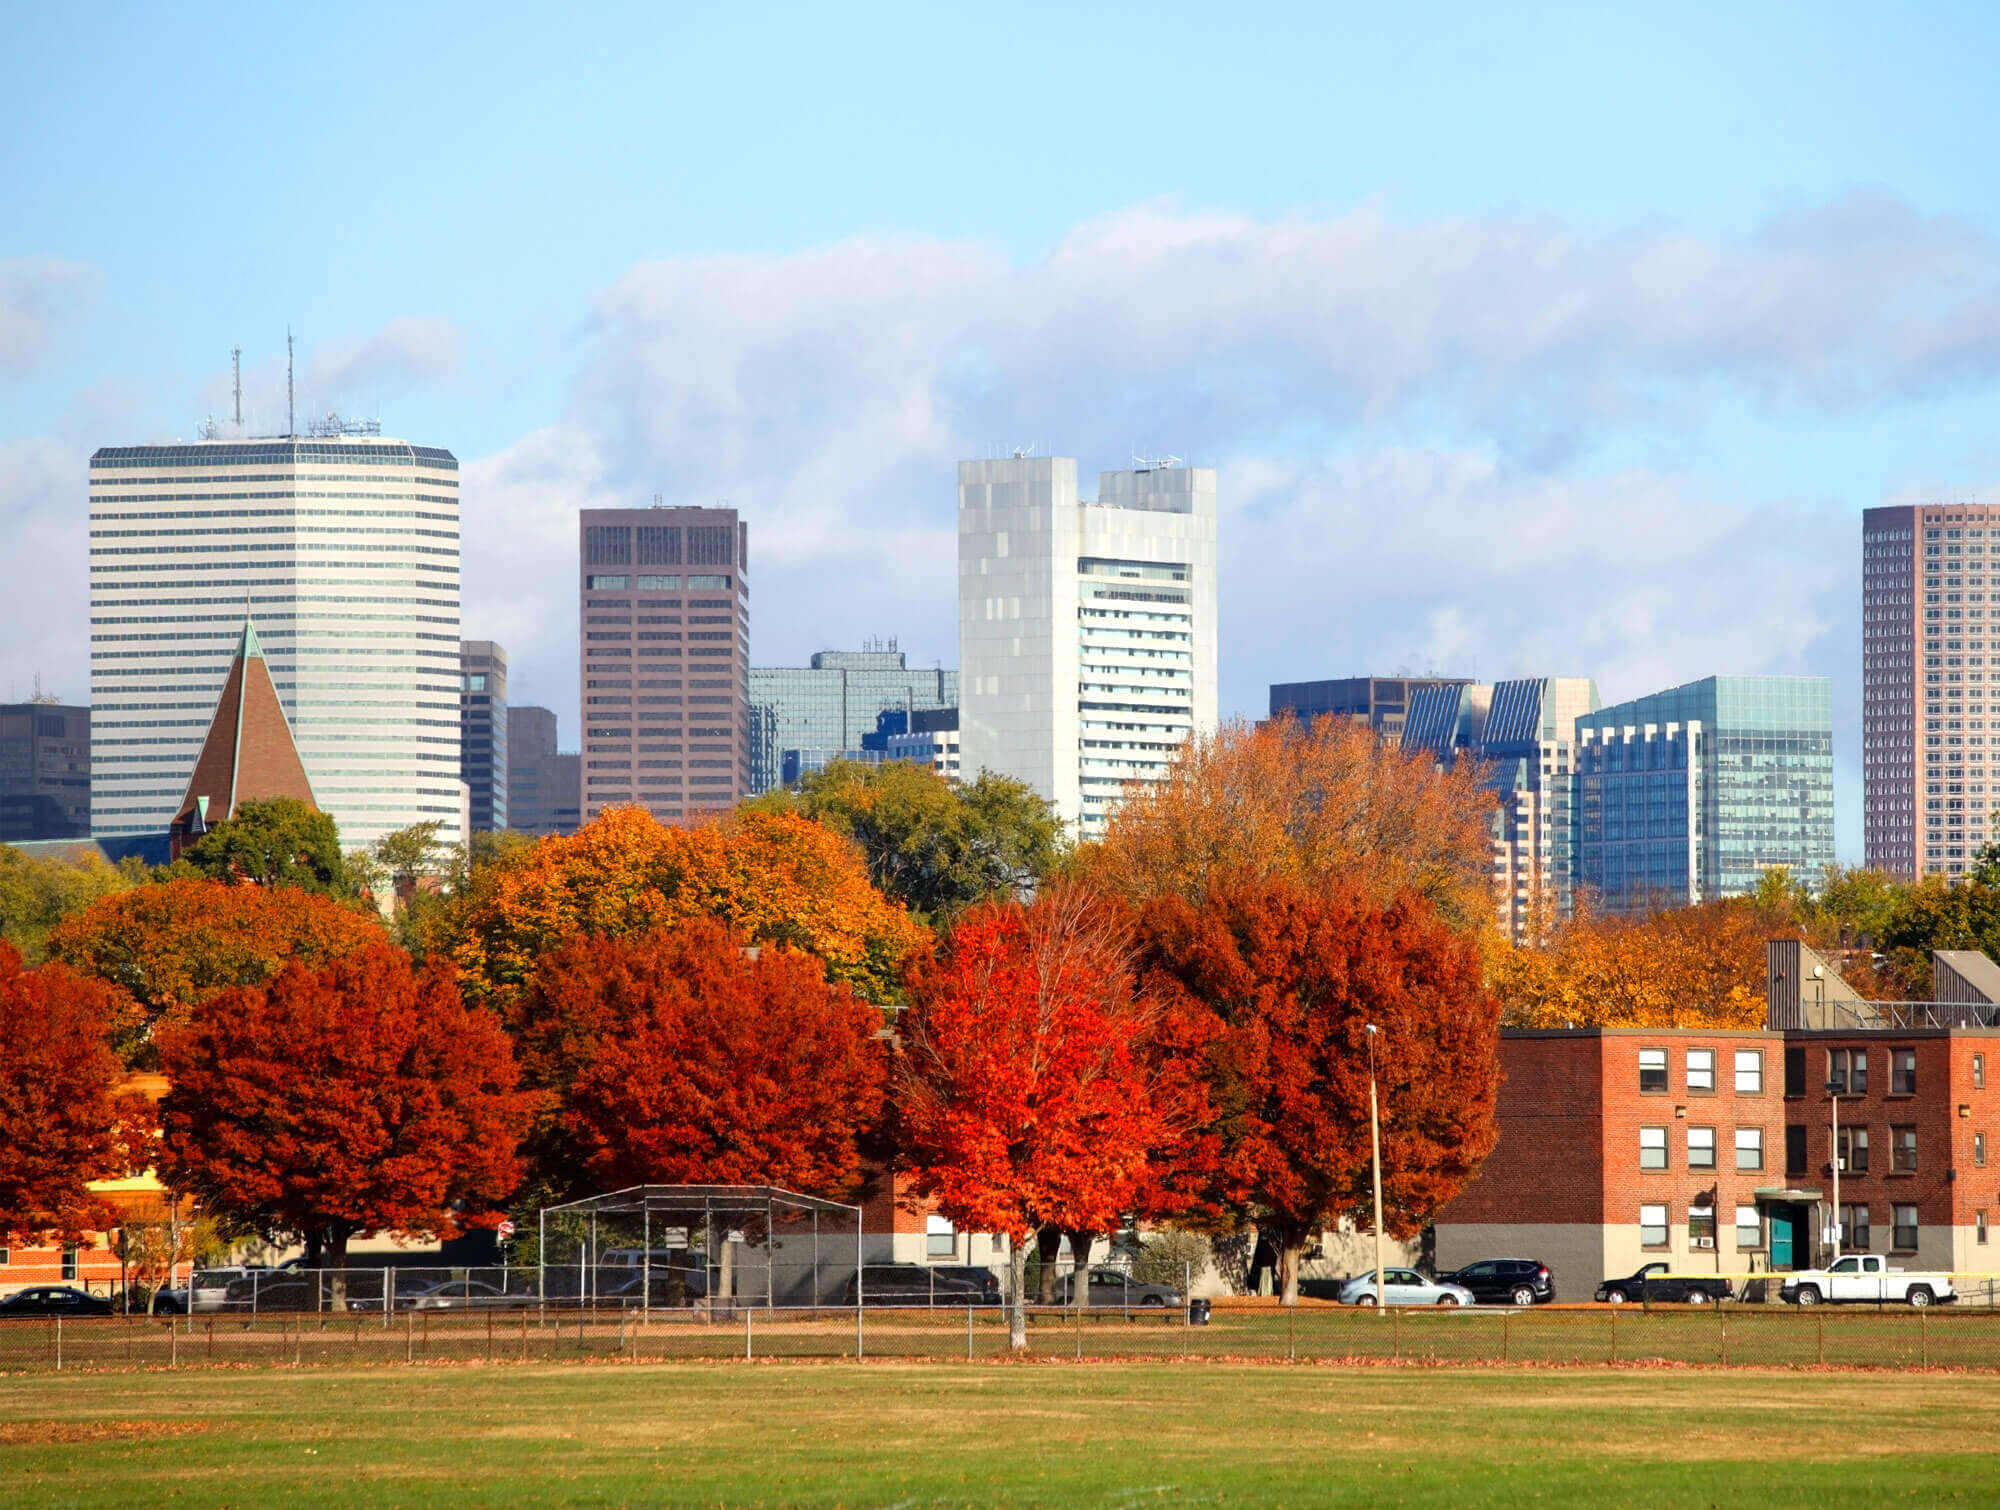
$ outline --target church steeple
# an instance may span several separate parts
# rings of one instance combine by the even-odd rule
[[[269,672],[257,633],[247,613],[237,649],[173,827],[173,853],[198,839],[212,823],[232,817],[243,800],[292,796],[316,807],[311,786]]]

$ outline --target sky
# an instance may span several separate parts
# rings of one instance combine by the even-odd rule
[[[56,7],[0,2],[0,545],[0,685],[83,700],[88,690],[87,457],[96,446],[184,438],[228,411],[230,347],[241,345],[251,429],[282,429],[286,328],[297,333],[301,410],[380,416],[385,433],[451,448],[463,462],[464,635],[507,647],[514,701],[552,706],[576,739],[575,512],[579,507],[728,501],[751,522],[752,661],[770,666],[892,635],[916,664],[955,664],[955,462],[1033,445],[1097,472],[1166,453],[1220,470],[1223,712],[1261,715],[1271,682],[1357,674],[1592,675],[1609,703],[1710,674],[1816,674],[1834,682],[1838,853],[1859,861],[1859,515],[1889,501],[2000,497],[2000,127],[1990,99],[2000,12],[1981,5],[785,6]]]

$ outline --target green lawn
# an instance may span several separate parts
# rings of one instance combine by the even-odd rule
[[[716,1363],[62,1374],[0,1378],[0,1501],[62,1504],[221,1503],[893,1503],[1432,1502],[1510,1504],[1541,1498],[1658,1504],[1851,1502],[1867,1496],[2000,1500],[1991,1465],[1992,1376],[1637,1369],[1472,1370],[1175,1364]]]

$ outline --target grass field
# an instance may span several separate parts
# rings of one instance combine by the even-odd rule
[[[10,1504],[285,1503],[369,1504],[642,1502],[816,1504],[1441,1502],[1506,1505],[1541,1499],[1659,1504],[1799,1503],[1888,1497],[1993,1502],[1992,1376],[1681,1370],[1475,1370],[1147,1364],[986,1364],[776,1362],[94,1374],[0,1378],[0,1500]]]

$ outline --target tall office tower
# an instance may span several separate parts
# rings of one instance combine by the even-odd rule
[[[509,828],[535,837],[574,833],[581,824],[581,754],[558,751],[558,728],[556,712],[542,707],[524,705],[511,707],[508,714],[508,776]]]
[[[1830,683],[1821,677],[1712,677],[1585,714],[1576,720],[1577,852],[1574,878],[1608,911],[1637,912],[1751,893],[1768,867],[1782,865],[1803,879],[1816,879],[1834,857]]]
[[[60,705],[54,698],[42,698],[26,703],[0,706],[0,844],[86,837],[90,834],[90,708]]]
[[[753,793],[781,786],[788,751],[797,755],[794,765],[824,764],[826,759],[863,752],[865,740],[877,734],[879,715],[890,710],[914,711],[957,707],[958,672],[939,668],[910,668],[892,640],[888,649],[814,652],[806,668],[750,668],[751,738],[751,781]]]
[[[2000,739],[1988,760],[1988,667],[2000,683],[2000,622],[1987,629],[1987,561],[1995,560],[1994,587],[2000,580],[2000,505],[1958,504],[1878,507],[1865,512],[1863,535],[1863,747],[1865,864],[1901,877],[1963,874],[1984,843],[2000,835],[1990,816],[2000,801]],[[2000,715],[2000,695],[1991,706]]]
[[[1098,500],[1079,499],[1075,459],[1017,456],[959,464],[959,613],[962,765],[968,779],[987,769],[1019,779],[1050,800],[1059,816],[1085,837],[1099,834],[1128,784],[1157,782],[1191,733],[1211,731],[1217,720],[1217,478],[1214,470],[1170,465],[1100,474]]]
[[[1573,901],[1575,830],[1573,770],[1576,720],[1600,707],[1595,681],[1587,678],[1535,678],[1494,683],[1423,688],[1412,694],[1403,733],[1403,749],[1428,751],[1443,765],[1468,757],[1483,766],[1498,803],[1493,818],[1492,874],[1497,920],[1512,938],[1527,938],[1550,912],[1567,913]]]
[[[582,511],[580,557],[581,613],[583,621],[583,818],[587,823],[609,806],[638,803],[665,821],[681,821],[728,808],[750,792],[748,685],[747,527],[734,509],[690,507]]]
[[[315,795],[350,850],[415,823],[437,820],[446,843],[462,840],[459,776],[459,466],[451,453],[333,424],[325,434],[99,449],[91,461],[92,723],[92,830],[108,836],[164,831],[174,816],[247,618],[253,623]]]
[[[462,641],[460,650],[461,778],[469,790],[469,820],[472,831],[497,831],[509,828],[507,666],[505,649],[492,641]]]
[[[1390,744],[1399,744],[1411,697],[1421,688],[1465,685],[1469,679],[1426,677],[1353,677],[1291,684],[1272,684],[1269,689],[1269,717],[1274,719],[1287,715],[1310,722],[1325,716],[1343,717],[1371,727]]]

